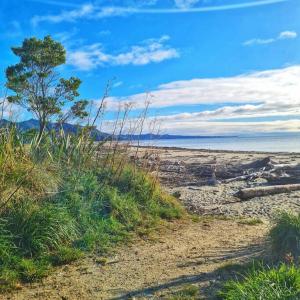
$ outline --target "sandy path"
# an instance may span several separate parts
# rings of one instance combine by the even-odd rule
[[[21,290],[9,295],[0,296],[0,299],[52,299],[68,300],[73,299],[127,299],[138,298],[143,295],[153,299],[154,295],[166,295],[170,289],[174,290],[188,283],[199,285],[203,296],[207,299],[211,292],[211,284],[219,277],[215,270],[229,262],[244,262],[258,255],[264,247],[262,243],[268,225],[262,224],[253,226],[240,224],[234,221],[218,220],[209,220],[194,223],[190,221],[173,224],[169,228],[158,234],[154,239],[142,241],[135,241],[132,246],[125,246],[118,250],[116,254],[108,260],[107,264],[103,266],[96,257],[89,257],[73,264],[58,269],[41,283],[25,286]]]

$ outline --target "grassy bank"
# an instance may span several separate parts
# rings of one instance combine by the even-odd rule
[[[108,252],[116,245],[129,239],[133,235],[146,235],[164,220],[170,220],[182,217],[183,211],[175,199],[162,192],[156,180],[127,162],[124,157],[118,160],[118,154],[105,153],[102,146],[93,144],[84,134],[72,137],[62,134],[48,134],[38,146],[34,137],[29,143],[24,144],[24,137],[13,128],[1,131],[0,139],[1,194],[0,215],[0,289],[5,290],[16,287],[21,282],[30,282],[47,275],[53,266],[68,263],[82,256],[87,250],[103,254]]]

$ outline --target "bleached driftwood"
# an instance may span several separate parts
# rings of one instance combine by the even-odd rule
[[[270,186],[258,187],[241,189],[240,191],[236,193],[236,196],[243,200],[245,200],[250,199],[255,197],[259,197],[277,194],[286,193],[300,190],[300,184],[289,184],[287,185],[278,185]]]
[[[241,175],[236,176],[229,178],[223,180],[224,183],[228,183],[236,181],[250,181],[259,178],[265,179],[271,184],[285,184],[300,183],[300,165],[296,164],[282,164],[274,162],[270,157],[266,157],[268,158],[261,159],[245,165],[240,165],[239,167]]]

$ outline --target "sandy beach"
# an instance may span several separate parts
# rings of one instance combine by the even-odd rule
[[[260,160],[269,159],[279,164],[293,164],[295,165],[300,163],[300,153],[283,153],[249,152],[216,151],[204,150],[195,150],[175,148],[148,148],[140,149],[140,158],[147,157],[149,166],[153,168],[158,168],[160,181],[167,191],[178,196],[181,201],[190,212],[203,215],[221,215],[233,217],[241,217],[258,218],[268,220],[274,216],[279,210],[285,210],[300,211],[300,191],[253,198],[244,202],[234,195],[239,189],[265,185],[267,180],[260,178],[252,180],[237,180],[227,183],[223,182],[233,174],[227,174],[242,171],[247,171],[247,167]],[[212,182],[211,170],[215,170],[216,183]]]

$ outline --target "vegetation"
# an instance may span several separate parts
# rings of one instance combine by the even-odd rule
[[[298,265],[299,261],[300,247],[300,215],[287,212],[280,212],[274,220],[274,225],[270,231],[270,237],[272,249],[272,255],[275,260],[275,266],[271,268],[266,266],[262,263],[259,265],[255,264],[251,269],[247,266],[239,266],[234,270],[238,270],[238,278],[225,283],[224,287],[220,294],[220,298],[229,300],[242,299],[300,299],[300,269]]]
[[[73,104],[68,112],[62,115],[62,110],[67,103],[74,102],[79,95],[78,90],[81,83],[80,79],[73,77],[68,79],[60,78],[56,68],[66,62],[66,52],[64,48],[60,43],[53,40],[50,36],[46,36],[42,41],[35,38],[25,39],[21,47],[13,47],[12,50],[15,55],[19,57],[20,62],[15,65],[8,67],[6,71],[7,81],[6,86],[16,94],[7,97],[8,101],[21,105],[33,114],[39,121],[40,126],[38,139],[42,139],[41,138],[48,122],[53,116],[59,116],[60,122],[64,122],[67,118],[74,117],[82,118],[88,116],[85,110],[87,103],[86,99],[77,101]]]
[[[283,264],[278,268],[268,268],[254,269],[251,271],[241,280],[230,281],[226,283],[223,290],[220,294],[220,298],[225,300],[256,299],[281,300],[284,299],[299,299],[300,295],[300,270],[294,266],[288,266]]]
[[[245,225],[255,226],[256,225],[263,224],[263,221],[261,219],[255,218],[247,218],[249,219],[245,218],[247,219],[243,218],[245,219],[241,219],[237,222],[240,224]]]
[[[279,258],[285,258],[290,255],[294,261],[298,262],[300,251],[300,214],[294,214],[287,212],[282,212],[277,216],[275,220],[275,224],[270,233],[270,236],[274,255]]]
[[[32,281],[47,275],[52,265],[58,265],[70,262],[82,256],[83,251],[94,251],[98,253],[106,253],[119,242],[127,240],[134,233],[145,234],[159,224],[163,219],[169,220],[182,216],[182,209],[177,203],[175,199],[163,193],[154,179],[142,171],[133,166],[126,163],[120,167],[106,163],[104,159],[95,161],[95,153],[89,141],[83,142],[82,136],[72,137],[53,135],[45,136],[41,147],[35,147],[34,142],[29,146],[22,142],[22,135],[18,135],[16,130],[12,129],[1,132],[2,138],[0,144],[1,185],[2,201],[0,205],[0,274],[1,288],[5,289],[13,286],[20,281]]]

